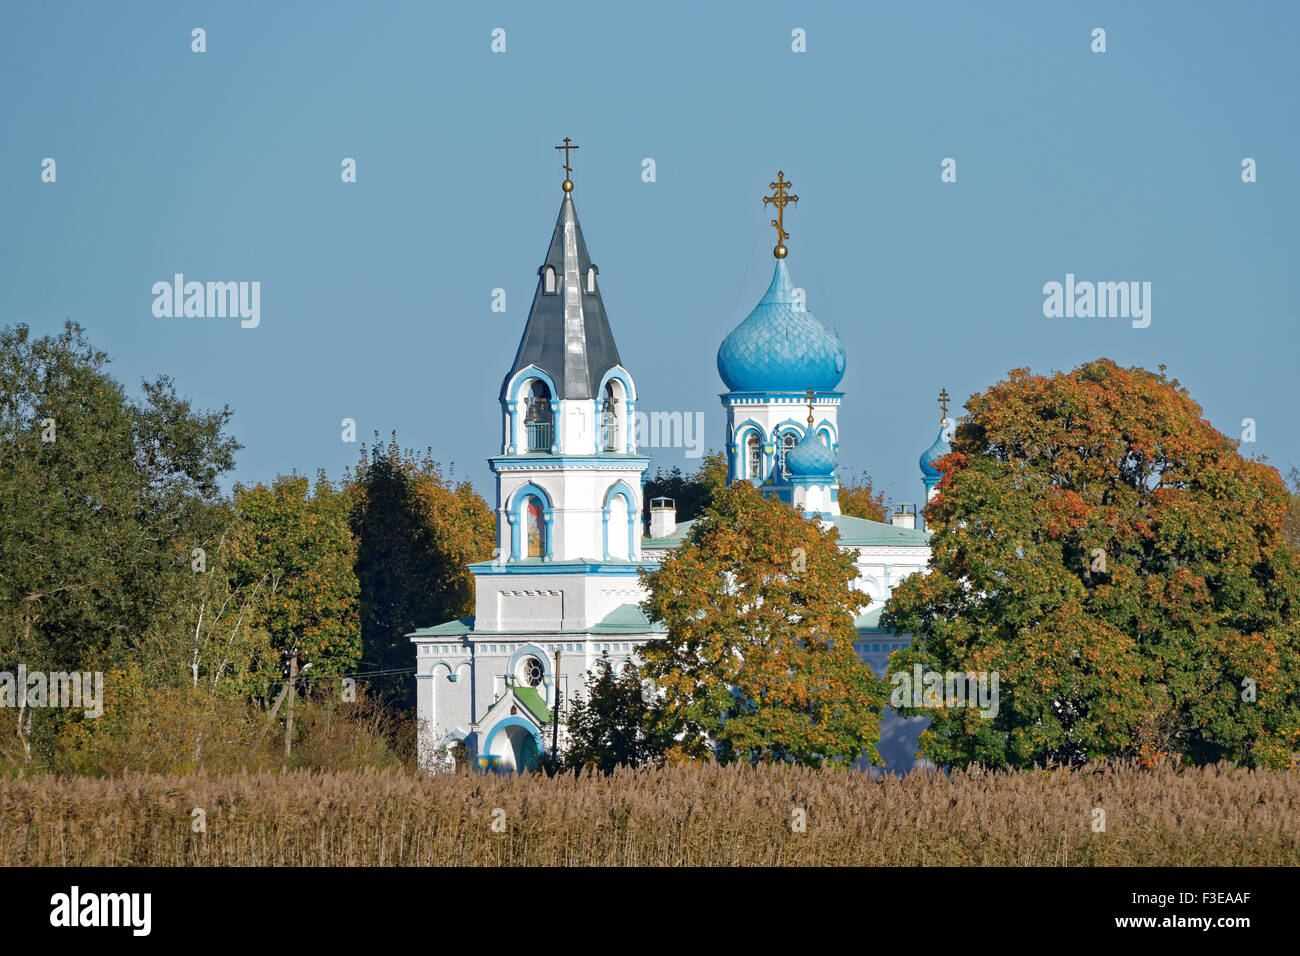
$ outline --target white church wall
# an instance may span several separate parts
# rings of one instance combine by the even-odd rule
[[[746,477],[744,437],[739,434],[746,425],[756,425],[761,431],[764,444],[764,479],[779,462],[779,433],[793,429],[801,438],[807,427],[808,405],[805,397],[798,395],[761,395],[747,396],[731,393],[723,396],[723,404],[727,408],[728,433],[736,444],[735,454],[739,460],[733,462],[733,474]],[[839,435],[837,418],[841,397],[836,393],[833,397],[818,396],[813,405],[814,430]]]
[[[639,559],[641,532],[639,517],[642,510],[641,489],[644,464],[627,467],[586,467],[572,464],[562,465],[557,461],[554,468],[507,469],[498,472],[498,499],[502,504],[498,514],[498,547],[500,555],[508,559],[515,553],[515,534],[519,536],[518,549],[520,557],[527,557],[526,529],[522,526],[523,518],[518,512],[519,496],[530,486],[539,490],[544,508],[550,508],[551,559],[557,561],[583,559],[602,560],[605,556],[605,531],[604,504],[611,489],[622,488],[632,499],[632,507],[622,511],[621,523],[611,516],[608,531],[611,544],[619,547],[626,558],[630,543],[633,560]],[[512,531],[511,517],[520,525],[517,531]]]

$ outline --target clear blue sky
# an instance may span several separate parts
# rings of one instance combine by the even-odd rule
[[[53,333],[67,316],[83,324],[128,387],[164,371],[200,406],[232,405],[241,451],[234,481],[324,469],[335,478],[358,452],[340,441],[340,419],[354,417],[363,441],[375,430],[435,454],[491,497],[486,457],[500,450],[499,382],[513,357],[561,198],[556,142],[575,140],[575,200],[619,347],[642,392],[641,408],[705,412],[710,448],[724,439],[715,349],[766,289],[774,234],[759,198],[781,168],[801,200],[787,215],[791,273],[813,312],[839,332],[847,348],[841,466],[869,471],[894,502],[921,497],[917,457],[937,432],[936,391],[945,386],[960,402],[1022,365],[1045,373],[1106,355],[1123,364],[1167,365],[1221,431],[1239,438],[1242,418],[1256,418],[1259,441],[1242,449],[1285,469],[1300,463],[1296,394],[1299,3],[962,3],[495,3],[74,3],[10,5],[0,31],[0,80],[5,102],[0,171],[0,322]],[[236,319],[155,319],[151,286],[179,271],[189,279],[261,281],[261,327],[243,330]],[[1069,273],[1086,280],[1152,282],[1152,322],[1044,318],[1042,286]],[[357,159],[358,183],[340,182],[342,158]],[[1241,182],[1242,157],[1258,161],[1258,183]],[[191,28],[207,30],[207,53],[191,53]],[[957,183],[939,182],[944,157],[957,159]],[[1107,30],[1107,53],[1090,52],[1092,28]],[[40,182],[43,158],[57,160],[57,183]],[[642,158],[656,159],[657,182],[641,182]],[[490,311],[494,287],[507,290],[507,312]],[[506,53],[490,52],[494,27],[506,29]],[[792,29],[806,30],[807,53],[791,52]],[[656,464],[684,463],[680,451],[657,451]]]

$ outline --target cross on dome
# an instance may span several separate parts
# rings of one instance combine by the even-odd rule
[[[778,171],[778,181],[768,184],[775,192],[774,196],[763,197],[764,206],[770,203],[777,207],[777,218],[771,220],[771,224],[778,232],[778,243],[774,250],[774,256],[778,259],[784,258],[788,251],[783,243],[790,236],[783,228],[783,213],[785,205],[792,202],[797,204],[799,198],[795,195],[787,195],[787,191],[792,184],[783,180],[783,171]]]

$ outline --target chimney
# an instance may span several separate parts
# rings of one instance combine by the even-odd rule
[[[891,522],[893,526],[908,529],[916,529],[916,510],[915,506],[909,503],[901,503],[896,506],[894,515]]]
[[[650,537],[655,540],[669,537],[675,533],[676,523],[675,500],[664,497],[652,499],[650,506]]]

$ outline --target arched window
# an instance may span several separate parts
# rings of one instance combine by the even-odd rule
[[[611,489],[606,498],[604,521],[605,554],[608,558],[623,559],[630,559],[634,557],[630,550],[632,543],[630,539],[634,520],[631,502],[624,494]]]
[[[781,437],[780,446],[780,463],[781,473],[783,477],[788,477],[789,473],[786,467],[786,456],[788,452],[794,448],[798,441],[797,435],[793,432],[787,432]]]
[[[586,286],[586,292],[593,295],[596,291],[596,281],[597,269],[593,264],[587,271]]]
[[[605,397],[602,405],[601,434],[602,439],[601,446],[605,452],[614,452],[618,450],[618,411],[617,407],[618,399],[615,393],[614,383],[612,379],[605,385]]]
[[[544,283],[543,290],[545,294],[556,294],[556,271],[554,267],[548,265],[544,267],[543,272]]]
[[[526,402],[525,424],[527,435],[527,448],[529,452],[549,452],[552,445],[552,414],[550,390],[544,382],[537,380],[532,383]]]
[[[747,477],[754,479],[761,479],[761,443],[758,436],[751,432],[746,440],[747,464]]]
[[[545,530],[543,504],[536,496],[530,496],[525,499],[523,507],[527,549],[526,557],[545,557]]]

